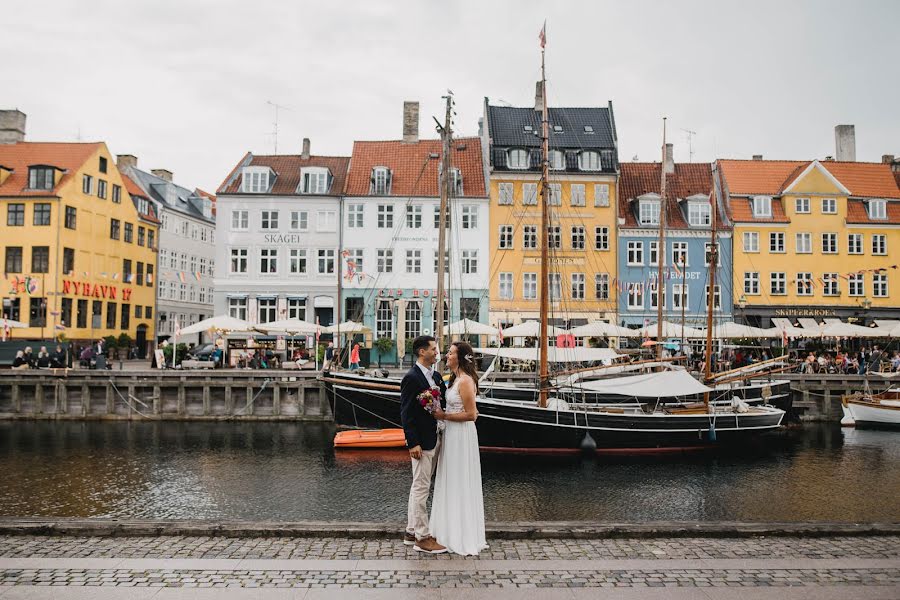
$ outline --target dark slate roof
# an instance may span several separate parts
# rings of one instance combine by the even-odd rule
[[[128,167],[126,172],[140,188],[144,190],[149,198],[159,203],[166,208],[184,213],[201,220],[211,222],[215,220],[204,216],[201,207],[203,197],[193,191],[136,168]],[[171,202],[166,193],[170,185],[175,190]]]
[[[610,107],[586,108],[550,108],[550,147],[558,149],[616,149],[616,136]],[[540,147],[541,113],[531,108],[523,108],[496,106],[488,106],[489,135],[494,146],[505,147]],[[585,126],[593,127],[593,133],[585,133]],[[525,132],[525,125],[530,126],[534,133]],[[554,131],[556,126],[562,127],[562,132]]]

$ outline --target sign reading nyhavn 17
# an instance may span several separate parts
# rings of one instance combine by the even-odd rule
[[[63,294],[70,294],[78,296],[115,300],[119,295],[119,288],[116,286],[100,284],[94,284],[87,282],[82,282],[67,280],[63,280]],[[130,301],[133,290],[131,288],[121,287],[121,301]]]

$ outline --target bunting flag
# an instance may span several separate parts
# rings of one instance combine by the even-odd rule
[[[504,341],[504,336],[503,331],[502,322],[498,322],[498,335],[500,344],[502,345]]]
[[[119,273],[117,272],[115,273],[114,273],[112,278],[115,280],[118,280],[119,276]]]
[[[544,49],[546,45],[546,21],[545,21],[541,30],[539,34],[540,48]]]
[[[147,284],[152,284],[153,282],[153,276],[150,272],[146,275],[147,279]]]
[[[74,276],[74,272],[75,273],[73,269],[70,269],[67,275],[71,277],[72,276]]]
[[[6,319],[4,317],[3,321],[2,334],[2,342],[6,342],[9,338],[11,330]]]
[[[176,339],[176,348],[177,346],[177,338],[180,336],[181,330],[178,317],[176,316],[174,324],[174,336]],[[174,355],[174,349],[173,351],[173,357]]]
[[[89,276],[89,272],[85,271],[83,271],[83,276],[86,278],[90,277]]]
[[[184,272],[178,272],[178,277],[181,283],[186,283],[186,278]]]
[[[316,327],[315,336],[317,345],[321,334],[320,321],[319,317],[317,315],[316,320]]]
[[[196,279],[197,282],[201,281],[201,275],[199,271],[198,272],[194,272],[194,275]]]
[[[127,273],[125,277],[125,282],[128,283],[132,283],[134,279],[134,274],[132,273]]]

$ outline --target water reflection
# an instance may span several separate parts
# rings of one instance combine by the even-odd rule
[[[0,422],[0,514],[10,516],[157,518],[214,518],[260,520],[403,520],[409,483],[409,461],[404,451],[332,451],[333,428],[329,425],[293,423],[198,423]],[[490,520],[602,520],[606,521],[691,520],[806,521],[894,521],[900,512],[899,432],[845,430],[829,425],[810,425],[801,430],[769,436],[766,443],[731,453],[639,458],[525,457],[486,454],[482,457],[486,515]]]

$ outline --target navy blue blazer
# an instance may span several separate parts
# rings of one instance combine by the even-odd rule
[[[412,448],[419,445],[424,450],[433,450],[437,443],[437,420],[423,408],[417,398],[420,393],[433,387],[418,365],[414,363],[412,367],[405,375],[401,383],[401,423],[404,429],[407,447]],[[440,373],[435,370],[432,383],[441,389],[441,405],[445,407],[445,400],[446,386]]]

